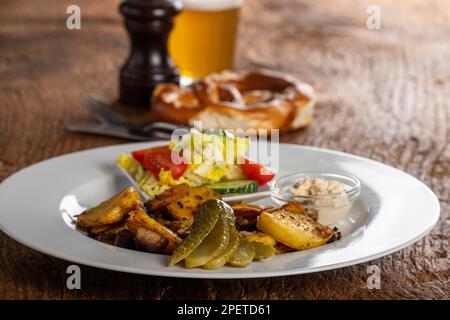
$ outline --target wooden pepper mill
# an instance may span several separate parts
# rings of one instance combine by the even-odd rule
[[[131,40],[131,52],[120,72],[120,101],[125,104],[137,107],[149,107],[151,101],[152,91],[157,84],[164,82],[179,83],[179,73],[168,53],[167,45],[169,33],[173,26],[173,18],[182,10],[182,3],[178,1],[164,0],[125,0],[120,7],[120,11],[125,18],[125,25]]]

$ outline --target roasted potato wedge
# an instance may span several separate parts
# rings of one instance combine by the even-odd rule
[[[182,237],[186,237],[190,232],[191,227],[193,222],[193,220],[171,220],[167,227]]]
[[[112,225],[98,225],[100,226],[96,226],[90,227],[88,231],[93,234],[100,234],[104,232],[105,232],[111,228],[112,228]]]
[[[290,247],[298,250],[302,250],[324,245],[335,235],[335,231],[328,226],[324,226],[317,222],[306,214],[301,213],[288,210],[292,206],[284,206],[276,210],[269,212],[264,212],[259,216],[257,224],[258,229],[271,236],[276,240]]]
[[[162,209],[166,209],[170,216],[174,219],[178,220],[183,219],[188,220],[192,220],[193,216],[200,206],[200,205],[210,199],[220,199],[220,194],[206,187],[191,187],[186,184],[181,184],[175,186],[158,196],[154,199],[147,202],[146,206],[153,212],[158,212]]]
[[[204,187],[192,187],[180,198],[174,201],[167,205],[167,209],[170,215],[175,219],[181,219],[192,220],[194,215],[202,204],[211,199],[219,199],[221,198],[220,194],[211,189]]]
[[[85,211],[78,217],[77,224],[82,227],[91,227],[115,224],[123,220],[136,205],[140,203],[140,198],[137,192],[132,187],[128,187],[109,199],[92,208]]]
[[[164,237],[167,241],[167,246],[161,251],[164,253],[170,254],[177,246],[182,241],[176,234],[169,229],[159,223],[148,215],[145,211],[143,207],[138,207],[129,214],[130,215],[126,222],[126,226],[135,234],[137,233],[137,229],[142,227],[153,231],[159,234]]]
[[[171,203],[175,202],[185,195],[190,188],[188,184],[183,183],[183,184],[176,185],[157,196],[153,200],[148,201],[147,205],[150,210],[155,211],[159,209],[164,208]]]

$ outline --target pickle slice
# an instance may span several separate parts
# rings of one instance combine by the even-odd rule
[[[269,258],[275,255],[275,249],[273,246],[260,243],[261,242],[253,242],[255,247],[255,253],[254,260],[257,260]]]
[[[224,213],[232,210],[227,204],[219,200],[207,200],[200,208],[198,212],[194,217],[193,225],[192,225],[190,233],[177,247],[170,258],[169,265],[174,265],[189,256],[211,232],[213,230],[219,219]]]
[[[234,219],[229,219],[230,223],[229,238],[228,246],[225,247],[218,255],[203,266],[204,269],[217,269],[225,265],[231,258],[234,254],[239,244],[239,234],[235,226]]]
[[[228,246],[229,238],[229,226],[226,215],[222,214],[220,217],[212,231],[208,235],[195,249],[195,250],[191,252],[189,256],[185,258],[185,266],[188,268],[193,268],[201,266],[205,264],[216,256],[221,252]]]
[[[237,248],[234,254],[228,263],[233,266],[238,267],[244,267],[250,264],[252,261],[255,255],[255,247],[254,243],[247,240],[245,240],[241,239]]]

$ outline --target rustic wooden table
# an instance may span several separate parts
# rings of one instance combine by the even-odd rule
[[[370,31],[366,26],[367,8],[373,1],[339,0],[293,1],[247,0],[242,13],[236,65],[241,68],[268,68],[289,72],[314,85],[320,95],[315,121],[308,129],[282,136],[283,141],[340,150],[377,160],[406,171],[422,180],[434,190],[440,199],[442,213],[438,224],[428,236],[405,249],[380,259],[354,266],[320,273],[269,279],[237,280],[192,280],[142,276],[82,267],[82,289],[70,291],[66,287],[66,267],[70,264],[27,248],[0,232],[0,299],[164,299],[202,298],[247,299],[356,299],[449,298],[450,176],[450,47],[450,5],[447,1],[411,0],[395,1],[377,0],[381,9],[382,29]],[[92,120],[92,116],[79,106],[80,97],[93,91],[113,101],[117,95],[118,70],[127,53],[127,40],[117,8],[119,2],[110,0],[76,1],[81,7],[82,29],[70,31],[65,28],[66,8],[73,0],[2,0],[0,9],[0,180],[33,163],[68,152],[126,142],[118,139],[82,135],[65,131],[64,126],[70,122]],[[375,264],[382,269],[382,290],[369,290],[366,285],[368,264]]]

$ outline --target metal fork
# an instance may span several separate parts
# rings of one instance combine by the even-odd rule
[[[79,132],[119,137],[132,140],[141,141],[155,140],[166,139],[164,140],[170,139],[173,131],[184,127],[174,124],[159,121],[143,125],[136,124],[129,122],[127,118],[112,110],[109,106],[103,103],[96,95],[92,94],[81,98],[81,104],[89,110],[95,116],[99,123],[77,123],[66,126],[68,130]]]

